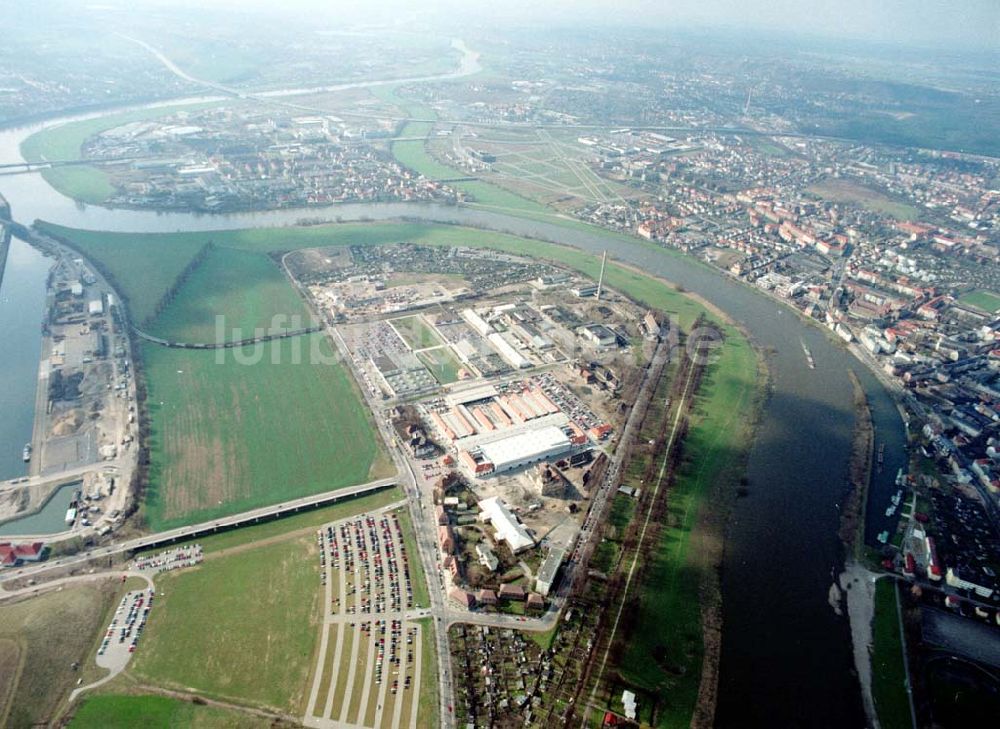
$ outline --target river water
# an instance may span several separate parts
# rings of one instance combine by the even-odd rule
[[[0,481],[27,475],[27,466],[22,457],[23,446],[32,439],[35,398],[41,348],[41,331],[46,295],[45,287],[50,260],[17,238],[11,240],[5,272],[0,289],[0,400]]]
[[[856,371],[870,399],[878,441],[886,443],[884,472],[875,475],[869,498],[870,533],[889,501],[897,468],[905,463],[903,424],[894,403],[876,378],[823,330],[802,322],[794,313],[762,294],[688,258],[602,235],[477,209],[429,204],[349,204],[320,209],[213,215],[115,210],[81,205],[55,192],[37,173],[0,177],[0,190],[10,203],[15,219],[25,224],[40,219],[76,228],[129,232],[167,232],[292,225],[302,218],[390,220],[404,216],[428,221],[461,223],[563,243],[595,254],[607,248],[612,257],[677,283],[711,301],[748,330],[754,342],[766,352],[773,384],[748,461],[749,496],[738,500],[726,545],[722,578],[724,626],[717,725],[725,727],[864,726],[864,718],[853,663],[847,620],[836,615],[828,603],[829,588],[842,566],[842,550],[837,536],[839,505],[844,499],[853,421],[852,388],[847,369]],[[19,143],[43,124],[0,132],[0,161],[20,160]],[[816,370],[808,368],[802,349],[804,341],[816,360]],[[0,349],[0,372],[7,366],[10,348]]]

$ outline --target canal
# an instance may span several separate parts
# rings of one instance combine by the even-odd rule
[[[723,569],[724,628],[717,722],[718,726],[864,726],[847,621],[830,609],[828,592],[842,566],[843,554],[837,535],[839,508],[846,496],[846,476],[854,417],[849,369],[856,371],[869,398],[879,441],[887,443],[884,473],[874,475],[868,513],[882,513],[894,491],[895,470],[904,462],[904,430],[895,403],[875,377],[823,329],[803,322],[796,314],[761,293],[683,255],[600,233],[514,217],[481,209],[424,204],[346,204],[325,209],[291,210],[213,216],[109,209],[80,205],[55,192],[37,173],[0,178],[0,191],[8,198],[16,220],[28,224],[37,218],[76,228],[132,232],[164,232],[292,225],[303,217],[345,221],[407,219],[470,225],[552,241],[595,253],[608,249],[613,258],[677,283],[715,304],[745,328],[767,359],[773,385],[748,462],[748,496],[737,501],[727,539]],[[0,132],[0,161],[19,160],[19,142],[43,125]],[[804,341],[815,357],[816,369],[809,369],[801,346]]]
[[[15,537],[19,535],[41,536],[60,533],[67,530],[65,516],[75,493],[82,484],[78,481],[61,486],[50,496],[41,509],[33,514],[0,524],[0,537]]]

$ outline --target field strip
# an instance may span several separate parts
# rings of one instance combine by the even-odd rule
[[[712,443],[718,443],[723,433],[728,433],[734,419],[741,411],[747,400],[750,390],[745,388],[737,406],[729,408],[729,414],[724,425],[715,431],[715,437]],[[689,539],[679,539],[677,544],[675,553],[678,557],[670,574],[670,587],[674,584],[682,555],[686,553],[689,543]],[[697,500],[689,498],[684,517],[679,524],[681,528],[688,523],[691,507]],[[695,479],[699,481],[709,463],[704,460],[695,475]]]
[[[342,707],[340,721],[344,723],[356,723],[358,712],[357,708],[360,703],[360,694],[357,689],[358,673],[365,674],[369,646],[363,631],[356,630],[354,643],[352,649],[352,659]],[[361,668],[359,672],[359,664],[361,664]]]
[[[360,680],[362,683],[362,690],[360,695],[360,699],[354,719],[354,723],[361,725],[366,724],[366,717],[368,713],[368,708],[371,695],[371,689],[373,682],[371,678],[376,657],[376,649],[377,641],[374,637],[374,624],[368,640],[367,655],[365,670],[361,673]]]
[[[643,543],[655,503],[662,485],[663,479],[676,436],[678,427],[686,408],[692,378],[697,369],[692,362],[676,412],[669,439],[664,450],[664,455],[662,464],[637,543],[615,619],[602,659],[588,703],[587,712],[593,706],[598,688],[601,682],[611,648],[617,631],[640,554],[640,548]]]
[[[340,710],[337,716],[339,721],[343,721],[346,708],[348,704],[348,693],[352,672],[349,666],[348,671],[343,670],[344,644],[348,644],[351,658],[350,667],[354,665],[354,659],[357,643],[357,629],[345,626],[345,634],[343,640],[338,642],[338,653],[337,664],[339,668],[337,678],[328,698],[323,717],[328,720],[332,718],[333,711],[337,704],[338,696],[340,701]]]
[[[414,644],[414,654],[415,660],[413,673],[414,677],[412,682],[413,686],[412,690],[410,718],[409,723],[409,729],[416,729],[418,716],[422,676],[423,640],[423,625],[417,624],[417,631]]]
[[[326,668],[329,633],[331,625],[325,622],[322,626],[321,635],[320,647],[316,665],[313,683],[311,689],[306,711],[306,717],[311,717],[315,715],[315,708],[318,694]]]

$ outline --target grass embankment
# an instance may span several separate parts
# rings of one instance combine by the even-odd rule
[[[158,601],[148,621],[141,646],[127,672],[143,682],[251,705],[259,705],[298,715],[304,713],[308,678],[313,662],[318,631],[320,586],[315,534],[255,547],[251,546],[206,560],[198,568],[163,574],[157,578]]]
[[[883,729],[911,729],[911,718],[907,690],[902,641],[897,611],[897,597],[895,581],[889,577],[876,581],[875,608],[873,623],[872,672],[872,690],[879,722]]]
[[[82,666],[96,649],[95,640],[118,594],[116,586],[106,584],[72,587],[20,602],[0,607],[0,727],[27,727],[47,724],[55,718],[58,707],[66,698],[81,674],[73,668],[74,661]]]
[[[378,439],[344,366],[311,362],[310,348],[314,347],[330,362],[333,350],[323,335],[315,334],[234,350],[197,351],[166,348],[145,342],[142,348],[148,392],[151,458],[145,512],[150,529],[159,530],[200,521],[367,481],[379,451]],[[254,350],[260,353],[259,361],[252,361]],[[300,361],[295,360],[296,347],[300,350]]]
[[[163,117],[184,109],[195,110],[215,105],[208,102],[190,105],[169,106],[141,109],[47,127],[26,138],[21,146],[21,153],[27,162],[74,161],[83,159],[82,148],[87,139],[100,133],[124,124]],[[42,170],[42,176],[50,185],[63,194],[85,203],[98,204],[105,202],[114,194],[115,189],[105,171],[99,167],[90,165],[75,165]]]
[[[211,706],[199,705],[191,702],[165,696],[108,694],[86,698],[68,725],[74,729],[130,729],[141,726],[145,729],[172,729],[176,727],[194,727],[198,729],[265,729],[271,726],[271,722],[264,718]]]
[[[637,688],[656,702],[656,727],[688,727],[698,704],[707,649],[711,651],[714,670],[716,646],[706,646],[704,638],[704,604],[715,577],[716,562],[721,556],[718,546],[719,516],[712,509],[722,509],[737,487],[745,454],[749,447],[760,382],[755,354],[746,339],[731,328],[717,362],[708,367],[692,408],[689,428],[683,444],[683,459],[667,494],[668,514],[652,553],[646,556],[637,611],[627,627],[626,649],[615,670],[630,687]]]

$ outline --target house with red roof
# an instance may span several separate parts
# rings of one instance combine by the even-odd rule
[[[6,568],[19,566],[24,563],[29,562],[37,562],[42,559],[45,546],[44,542],[22,543],[0,542],[0,567]]]

